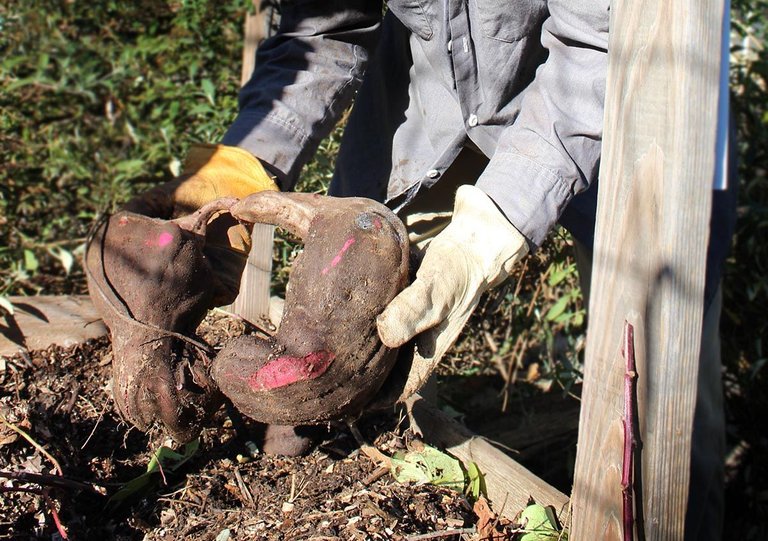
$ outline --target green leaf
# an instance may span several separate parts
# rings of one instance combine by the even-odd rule
[[[114,167],[116,171],[126,173],[131,173],[138,172],[142,167],[145,161],[138,159],[130,159],[118,162]]]
[[[447,487],[459,491],[463,491],[465,482],[464,475],[461,466],[460,461],[428,445],[423,445],[423,448],[402,453],[395,453],[390,461],[391,471],[397,481],[403,483],[412,482],[420,484],[430,484]]]
[[[0,296],[0,307],[10,315],[13,316],[14,314],[14,307],[13,305],[8,298],[4,296]]]
[[[576,267],[575,264],[566,265],[555,264],[553,272],[549,276],[548,282],[550,286],[556,286],[572,273],[574,272]]]
[[[468,480],[466,494],[475,500],[479,499],[482,496],[487,496],[487,490],[484,476],[475,462],[473,461],[467,465],[467,474]]]
[[[557,541],[560,537],[560,532],[558,531],[556,519],[552,510],[538,504],[531,504],[522,511],[519,521],[526,533],[520,539],[520,541]]]
[[[186,444],[181,454],[163,445],[154,452],[147,466],[147,471],[141,475],[127,482],[108,500],[107,505],[114,508],[120,506],[126,499],[143,494],[153,487],[159,478],[174,472],[178,469],[195,454],[199,447],[199,439]]]
[[[565,295],[558,300],[548,311],[544,318],[548,321],[553,321],[564,312],[568,305],[571,299],[569,295]]]
[[[211,104],[211,105],[215,105],[215,87],[211,80],[206,78],[202,80],[201,84],[202,90],[205,96]]]
[[[25,249],[24,252],[24,266],[26,270],[32,272],[36,271],[39,267],[39,263],[35,255],[31,250]]]

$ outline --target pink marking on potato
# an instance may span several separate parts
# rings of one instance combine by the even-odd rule
[[[162,232],[159,236],[157,242],[158,246],[163,247],[167,245],[173,241],[173,235],[167,232]]]
[[[118,222],[119,226],[123,226],[127,225],[128,221],[128,217],[126,216],[121,216]]]
[[[283,356],[269,362],[248,378],[248,383],[252,390],[259,391],[279,388],[300,381],[315,379],[324,373],[336,357],[332,352],[322,350],[310,353],[302,357]]]
[[[148,239],[145,243],[145,245],[150,246],[164,247],[171,243],[174,238],[172,234],[168,232],[163,232],[155,239]]]
[[[355,243],[355,237],[349,237],[341,249],[333,259],[330,264],[330,265],[325,267],[321,272],[322,275],[325,275],[341,261],[346,251]]]
[[[380,219],[376,218],[375,218],[373,222],[376,229],[377,230],[381,230],[382,228],[382,223]]]

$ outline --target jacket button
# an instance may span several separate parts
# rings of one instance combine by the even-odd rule
[[[439,177],[440,176],[440,172],[439,171],[435,169],[431,169],[426,173],[429,178],[431,179],[435,179]]]
[[[467,122],[470,127],[475,127],[478,123],[478,119],[476,115],[475,114],[471,114],[468,118]]]

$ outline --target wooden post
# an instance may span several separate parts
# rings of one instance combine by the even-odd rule
[[[272,261],[272,250],[274,239],[274,226],[255,223],[252,234],[252,247],[241,280],[240,292],[233,304],[229,307],[230,311],[257,326],[262,327],[268,326],[269,318],[270,288]],[[268,25],[264,13],[261,9],[260,0],[252,0],[256,12],[246,15],[241,86],[251,78],[255,65],[256,49],[266,36]]]
[[[689,481],[690,449],[702,322],[705,262],[713,183],[723,0],[617,0],[612,4],[605,120],[587,354],[572,505],[573,521],[571,540],[622,539],[622,465],[625,362],[622,357],[622,334],[626,320],[633,326],[637,369],[637,407],[641,448],[635,455],[635,514],[647,540],[682,540]]]

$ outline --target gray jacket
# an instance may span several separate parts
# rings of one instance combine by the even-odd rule
[[[597,175],[601,142],[609,15],[608,0],[391,0],[382,23],[382,3],[373,1],[284,1],[280,33],[259,47],[255,73],[240,95],[240,113],[222,142],[243,147],[268,164],[284,189],[292,189],[302,168],[360,90],[344,138],[331,193],[373,197],[397,208],[407,204],[417,192],[436,183],[464,146],[478,149],[491,160],[477,182],[535,247],[539,245],[574,196],[586,189]]]

